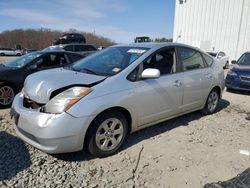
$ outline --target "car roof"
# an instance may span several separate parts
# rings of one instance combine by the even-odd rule
[[[81,54],[68,51],[60,50],[45,50],[43,51],[39,51],[29,52],[32,53],[42,54],[57,53],[62,53],[67,54],[65,53],[70,54],[74,54],[82,56]]]
[[[70,45],[79,45],[88,46],[86,45],[96,46],[93,44],[79,43],[72,43],[68,44],[64,44],[54,45],[50,47],[64,47]]]
[[[133,47],[148,48],[152,49],[165,47],[169,46],[170,47],[177,46],[182,47],[186,47],[200,51],[201,51],[200,49],[195,47],[184,44],[179,43],[165,42],[160,43],[150,42],[147,42],[143,43],[139,43],[123,44],[118,44],[113,46],[116,47],[114,46],[121,47]]]

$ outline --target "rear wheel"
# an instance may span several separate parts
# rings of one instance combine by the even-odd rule
[[[0,53],[1,56],[5,56],[5,54],[4,53]]]
[[[125,140],[128,133],[128,124],[126,119],[124,115],[121,113],[117,111],[109,111],[111,112],[107,112],[100,115],[95,119],[91,125],[89,132],[88,130],[87,141],[87,146],[88,150],[93,156],[98,157],[105,157],[113,154],[117,152]]]
[[[13,87],[7,84],[3,84],[5,83],[1,84],[0,85],[0,108],[5,108],[10,107],[14,99],[15,95],[15,91]]]
[[[212,114],[216,112],[218,108],[220,99],[219,92],[215,89],[213,89],[210,93],[207,99],[206,104],[203,110],[202,109],[203,114],[208,115],[208,114]]]

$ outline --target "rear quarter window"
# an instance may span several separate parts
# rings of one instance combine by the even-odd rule
[[[212,65],[214,60],[212,60],[214,59],[205,54],[202,54],[204,59],[206,63],[209,67]]]

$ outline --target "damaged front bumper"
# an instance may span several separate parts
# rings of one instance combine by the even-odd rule
[[[55,154],[56,153],[61,153],[72,152],[82,150],[84,142],[84,138],[88,127],[91,122],[93,117],[85,117],[77,118],[65,112],[60,114],[53,114],[43,113],[38,110],[34,109],[26,108],[23,105],[23,94],[19,93],[15,98],[12,105],[12,115],[14,116],[15,122],[14,126],[17,136],[29,144],[47,153]]]

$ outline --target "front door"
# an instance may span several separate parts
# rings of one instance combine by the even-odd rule
[[[142,64],[140,69],[139,74],[144,70],[148,68],[154,68],[160,70],[161,76],[157,79],[152,79],[140,80],[134,83],[135,88],[136,104],[136,110],[138,117],[138,121],[140,126],[145,126],[153,122],[160,121],[179,113],[182,102],[183,92],[182,83],[182,79],[177,71],[176,67],[176,54],[174,48],[166,48],[168,49],[163,49],[157,52],[151,56]]]

